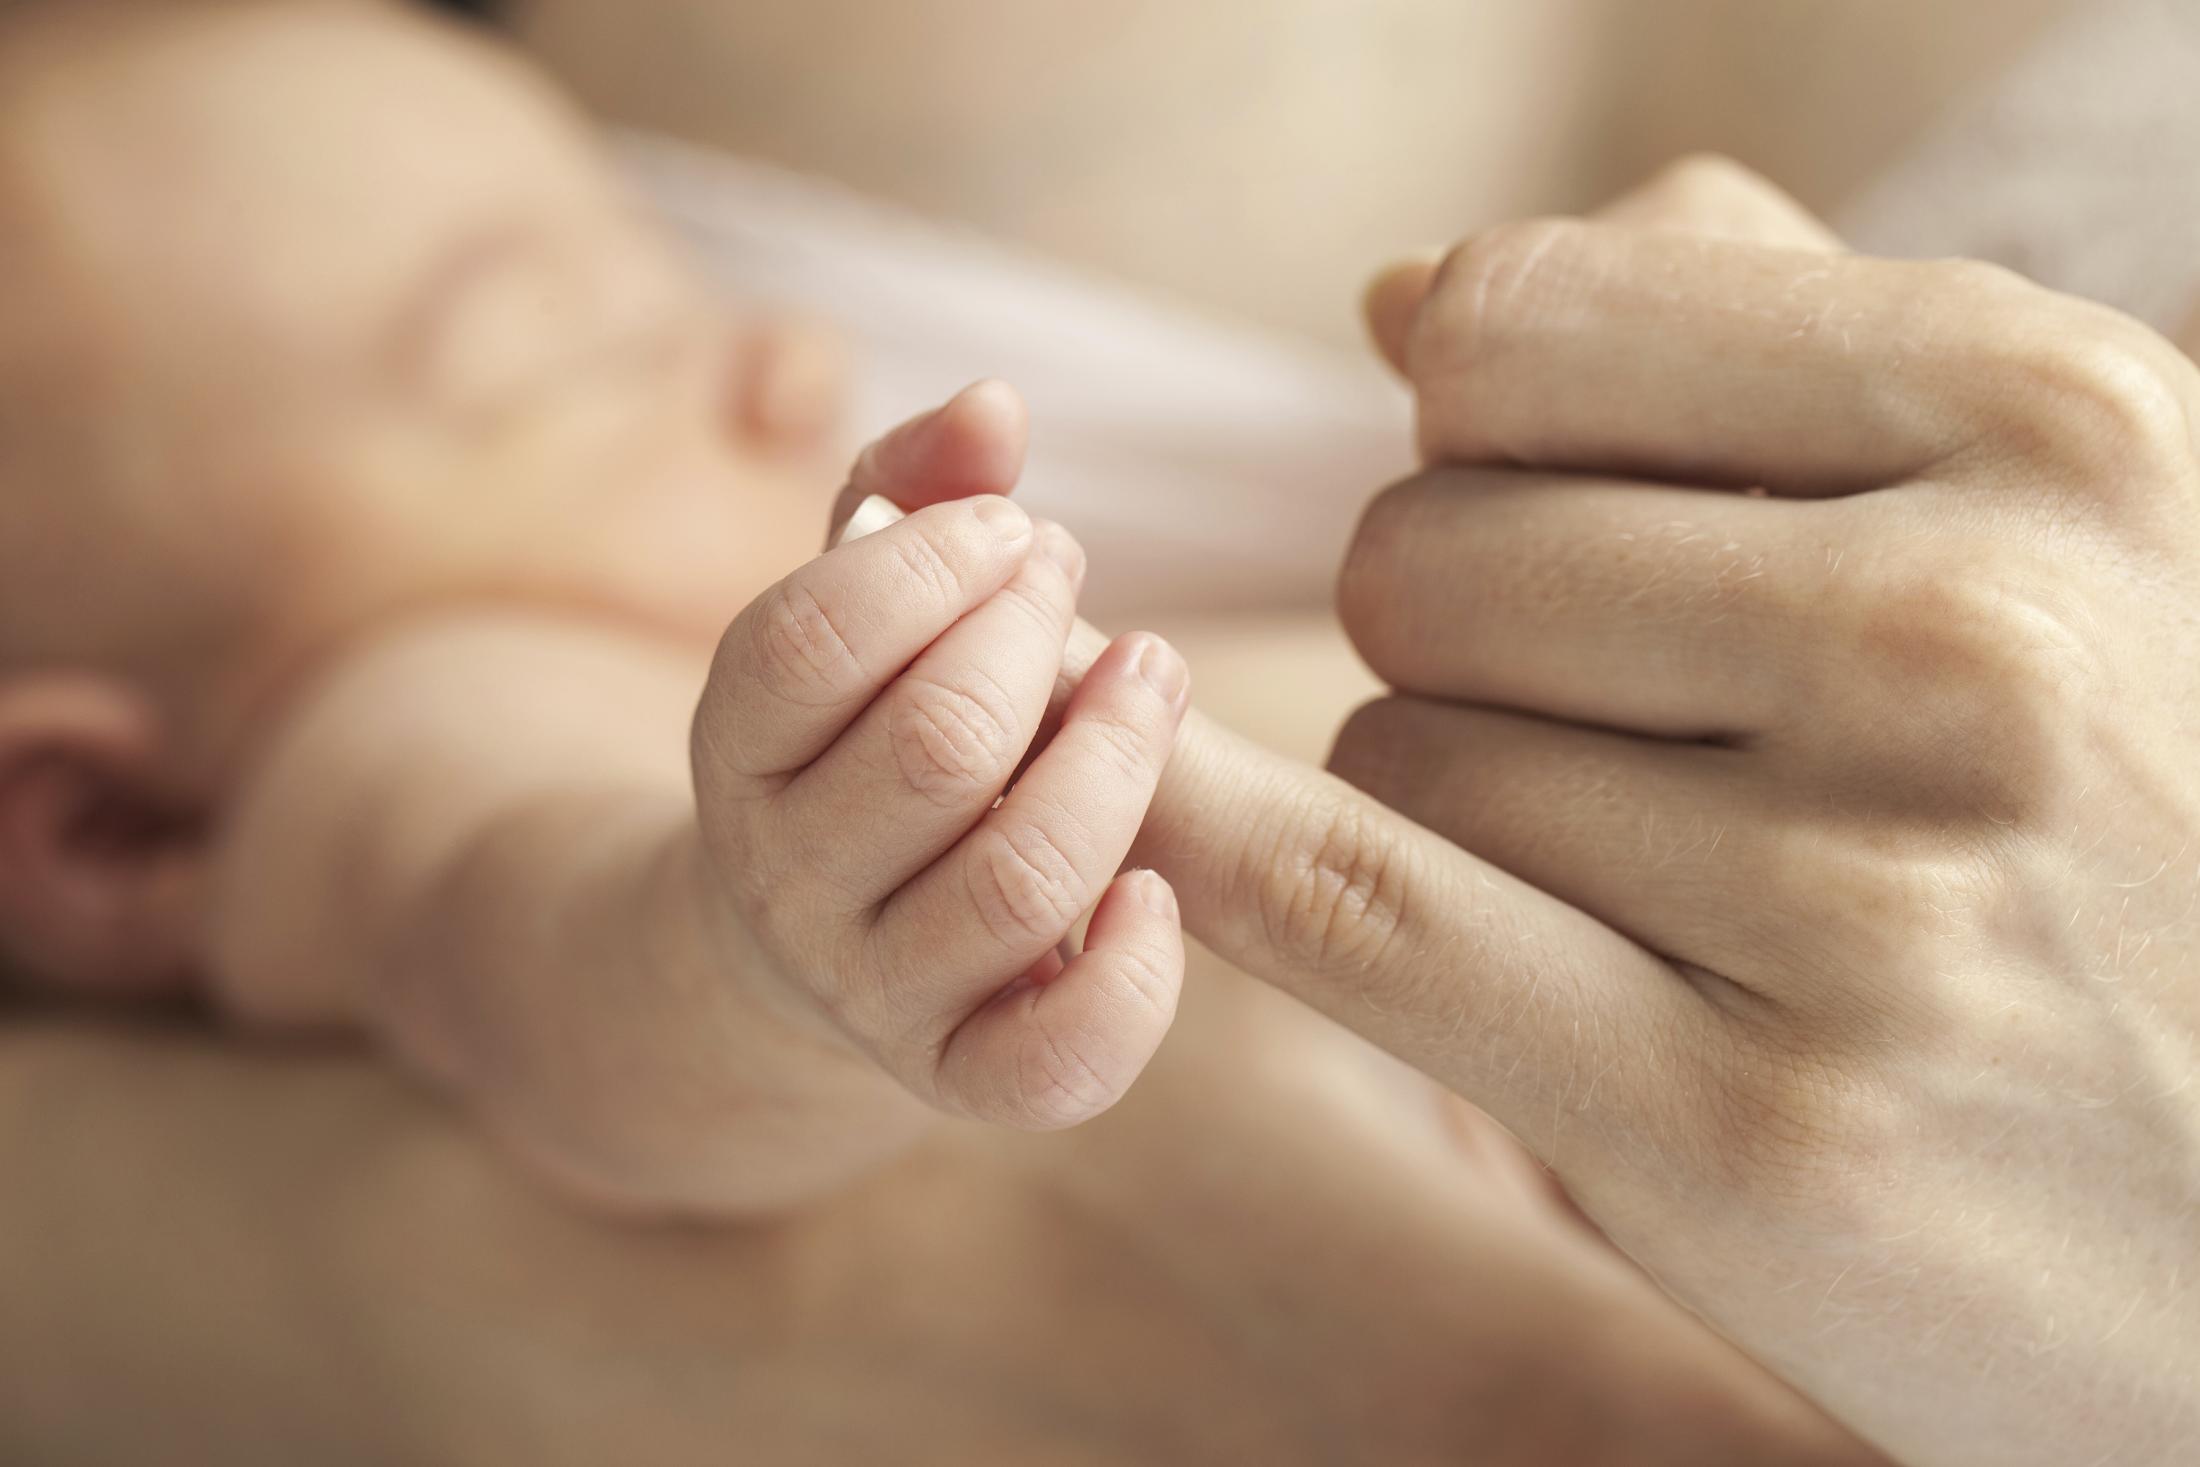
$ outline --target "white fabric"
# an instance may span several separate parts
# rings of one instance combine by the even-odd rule
[[[731,291],[837,322],[858,349],[858,426],[873,433],[981,376],[1003,376],[1024,391],[1033,409],[1033,449],[1024,499],[1072,525],[1093,556],[1087,604],[1103,617],[1160,606],[1322,605],[1356,515],[1373,491],[1412,468],[1405,394],[1368,358],[1221,323],[806,176],[649,135],[624,133],[616,141],[626,171]],[[2163,327],[2178,325],[2200,286],[2200,0],[2116,0],[2084,5],[2007,77],[1959,104],[1841,221],[1848,236],[1875,252],[1995,258],[2053,286],[2104,300]]]
[[[745,299],[811,312],[845,329],[858,352],[857,421],[870,433],[984,376],[1003,377],[1022,390],[1032,407],[1033,448],[1022,500],[1070,525],[1088,549],[1092,567],[1085,603],[1102,617],[1164,606],[1325,605],[1356,515],[1375,490],[1411,469],[1410,413],[1404,393],[1375,361],[1216,322],[851,193],[833,184],[656,137],[625,133],[617,143],[627,174],[699,252],[712,272]]]

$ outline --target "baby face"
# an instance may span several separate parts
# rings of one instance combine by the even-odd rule
[[[0,353],[73,364],[37,374],[50,401],[21,417],[12,459],[42,465],[36,484],[0,483],[47,565],[16,576],[10,622],[45,635],[34,655],[176,664],[210,659],[240,685],[275,677],[317,643],[438,598],[498,596],[557,602],[706,636],[816,539],[827,445],[754,428],[741,407],[789,356],[785,339],[734,327],[619,194],[574,117],[515,64],[437,26],[379,9],[334,4],[93,14],[14,37],[0,80],[6,244],[25,258],[0,289],[37,295],[48,329]]]

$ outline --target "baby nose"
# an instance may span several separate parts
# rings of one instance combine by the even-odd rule
[[[793,453],[821,447],[837,429],[845,404],[848,369],[846,343],[837,331],[823,323],[801,317],[766,317],[747,327],[736,347],[736,387],[740,424],[763,448]]]

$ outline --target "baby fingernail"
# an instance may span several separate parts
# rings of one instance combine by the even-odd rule
[[[1166,642],[1157,637],[1148,638],[1138,657],[1137,669],[1141,677],[1172,706],[1181,704],[1188,693],[1189,671],[1181,656]]]
[[[879,530],[905,517],[904,512],[888,498],[880,495],[869,495],[860,502],[843,527],[835,541],[836,545],[846,544]]]
[[[1072,535],[1062,526],[1050,522],[1045,527],[1042,537],[1043,548],[1048,556],[1073,584],[1081,585],[1086,569],[1086,557],[1081,547]]]
[[[1022,508],[1006,498],[996,495],[980,495],[969,500],[971,512],[981,523],[994,528],[1005,535],[1018,535],[1029,526],[1029,517]]]
[[[1021,401],[1013,388],[1002,379],[986,378],[974,382],[958,391],[938,412],[943,413],[949,408],[962,404],[986,407],[989,411],[1004,412],[1020,411]]]
[[[1142,905],[1149,911],[1160,916],[1175,918],[1178,912],[1178,904],[1171,886],[1158,873],[1148,870],[1137,875],[1137,894]]]

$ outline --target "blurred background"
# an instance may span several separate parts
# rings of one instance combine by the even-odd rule
[[[1907,145],[1948,101],[2006,67],[2072,0],[1031,0],[509,0],[502,22],[606,119],[657,129],[805,171],[1227,314],[1340,342],[1356,336],[1350,284],[1402,248],[1448,240],[1488,219],[1588,206],[1685,150],[1713,148],[1760,168],[1819,210],[1832,211]]]

